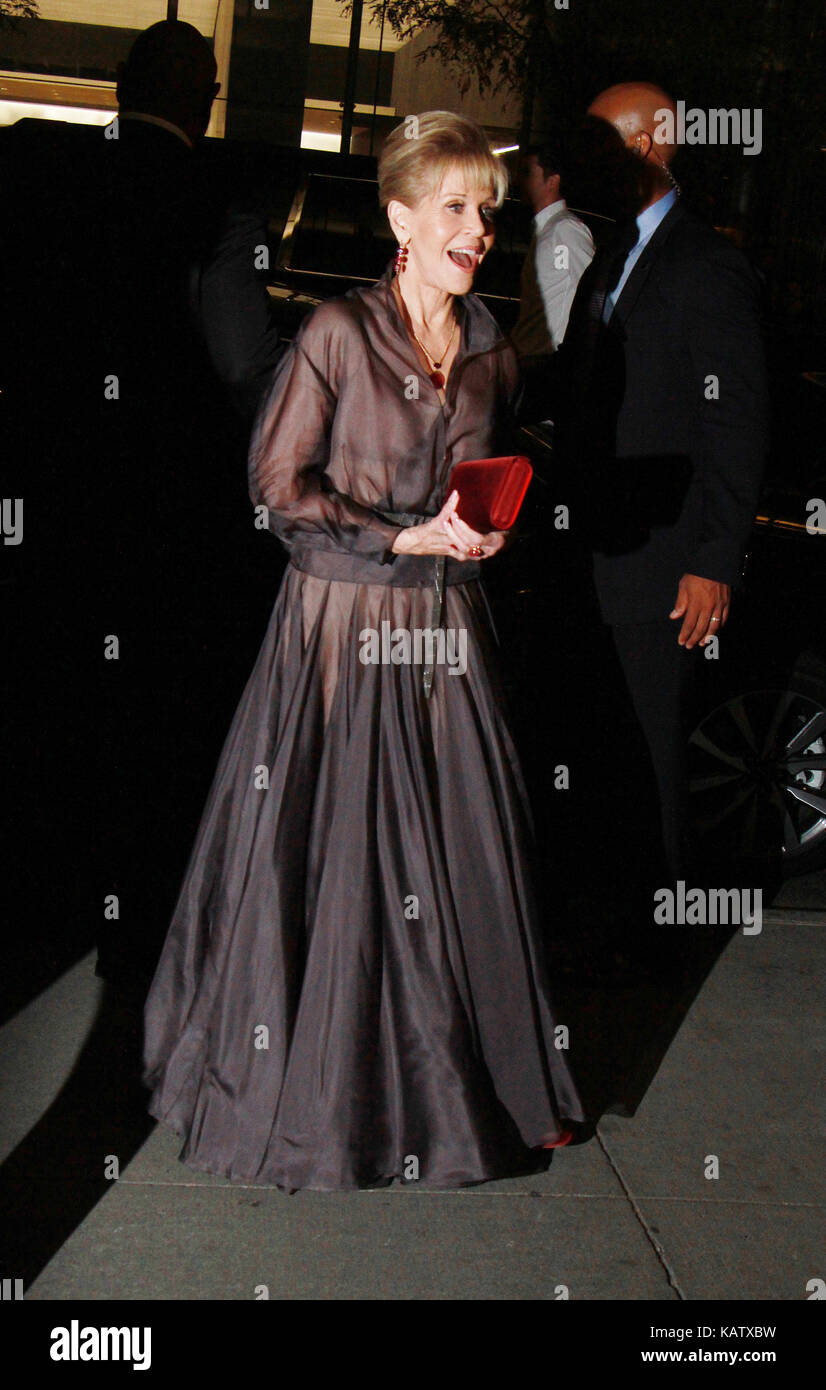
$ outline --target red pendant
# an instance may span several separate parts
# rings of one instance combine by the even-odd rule
[[[430,379],[436,389],[440,389],[444,386],[445,380],[443,374],[438,370],[434,370],[430,375]]]

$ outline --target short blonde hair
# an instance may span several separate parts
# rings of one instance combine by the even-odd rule
[[[391,132],[385,143],[378,161],[379,204],[384,208],[394,199],[412,208],[425,198],[437,192],[449,167],[458,165],[473,186],[483,188],[489,185],[493,192],[493,205],[498,208],[502,205],[508,189],[508,174],[500,160],[494,155],[484,130],[472,120],[449,111],[430,111],[417,116],[409,116]]]

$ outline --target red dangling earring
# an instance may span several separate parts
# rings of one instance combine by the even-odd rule
[[[400,275],[404,270],[406,266],[408,253],[407,245],[399,245],[396,253],[394,269],[396,276]]]

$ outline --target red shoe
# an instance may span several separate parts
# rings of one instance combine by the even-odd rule
[[[541,1146],[544,1149],[552,1149],[568,1145],[574,1137],[573,1132],[569,1130],[563,1130],[559,1138],[552,1142],[546,1143]]]

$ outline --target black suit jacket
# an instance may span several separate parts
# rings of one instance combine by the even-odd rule
[[[759,319],[758,282],[742,252],[676,202],[656,230],[626,282],[607,325],[593,326],[605,251],[596,257],[580,282],[562,348],[550,362],[561,460],[577,528],[592,549],[595,581],[603,617],[607,622],[642,622],[669,614],[682,574],[691,573],[730,584],[737,579],[757,503],[768,439],[767,382]]]
[[[47,729],[57,745],[56,690],[69,727],[98,699],[103,634],[119,635],[130,713],[141,706],[140,681],[164,691],[166,715],[195,739],[210,719],[228,722],[259,644],[281,571],[277,550],[256,530],[246,485],[250,419],[258,392],[279,352],[264,285],[255,275],[254,250],[265,234],[251,199],[239,203],[234,165],[216,180],[208,163],[172,134],[142,122],[121,121],[119,140],[109,142],[100,129],[87,129],[84,143],[51,122],[24,123],[38,129],[0,132],[6,216],[0,229],[0,303],[5,331],[0,337],[0,429],[5,495],[24,500],[24,543],[3,549],[0,590],[17,654],[16,693],[20,723]]]
[[[22,862],[32,844],[55,869],[67,915],[89,921],[90,883],[116,881],[141,932],[175,900],[168,893],[183,865],[220,746],[260,644],[279,578],[276,548],[254,529],[247,488],[249,421],[259,387],[279,350],[264,286],[255,274],[254,250],[265,234],[251,197],[239,202],[234,165],[216,177],[209,159],[157,126],[122,120],[118,140],[108,141],[101,129],[69,130],[51,122],[25,122],[0,133],[0,182],[5,200],[0,235],[0,435],[5,495],[24,499],[24,543],[1,549],[0,602],[8,652],[5,731],[10,799],[21,824]],[[119,638],[118,662],[103,659],[107,636]],[[112,834],[134,840],[126,855],[112,847]]]
[[[282,351],[264,283],[255,268],[255,248],[265,240],[265,221],[250,199],[238,199],[231,176],[217,173],[204,151],[191,151],[175,134],[146,122],[121,119],[117,139],[107,139],[101,129],[84,132],[85,139],[50,122],[25,122],[0,136],[7,202],[0,289],[6,327],[1,382],[7,425],[7,450],[17,495],[26,497],[31,539],[41,539],[43,556],[71,568],[83,540],[114,577],[178,587],[178,579],[194,562],[211,578],[219,554],[230,564],[232,524],[243,539],[255,543],[246,488],[246,447],[258,397]]]

